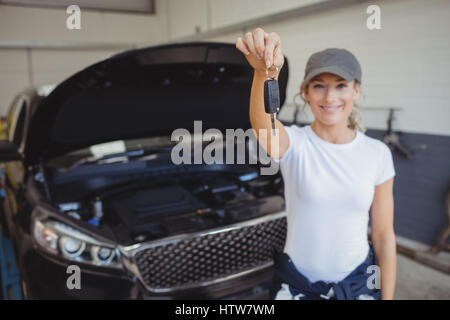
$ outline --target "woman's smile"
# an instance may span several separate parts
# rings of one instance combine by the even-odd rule
[[[340,106],[320,106],[321,109],[328,113],[332,113],[336,112],[336,111],[341,109],[342,105],[338,105]]]

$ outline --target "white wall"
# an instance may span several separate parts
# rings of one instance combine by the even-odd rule
[[[408,132],[450,135],[450,93],[447,73],[450,63],[450,42],[447,34],[450,29],[450,2],[445,0],[380,0],[358,2],[354,4],[261,25],[265,30],[278,32],[282,39],[284,51],[290,62],[290,76],[287,103],[280,116],[284,119],[290,119],[292,112],[292,99],[299,87],[308,57],[313,53],[328,47],[339,47],[348,49],[358,57],[363,69],[363,91],[365,98],[359,101],[362,107],[383,107],[392,106],[404,108],[398,115],[397,129]],[[143,15],[90,12],[82,12],[82,31],[67,30],[65,26],[66,12],[57,10],[0,6],[0,41],[44,41],[58,43],[117,43],[139,46],[179,41],[200,31],[197,40],[207,40],[233,42],[251,28],[207,36],[201,34],[269,15],[325,2],[324,0],[280,0],[276,2],[267,0],[156,0],[156,15]],[[114,49],[82,50],[67,50],[33,49],[28,57],[25,50],[0,49],[0,113],[4,112],[7,103],[12,99],[12,95],[32,80],[36,84],[60,81],[74,72],[118,50]],[[369,111],[363,109],[363,117],[366,128],[385,129],[388,114],[386,110]],[[366,29],[366,7],[371,4],[380,5],[382,30],[371,30]],[[31,60],[31,70],[26,66]],[[307,120],[313,120],[309,112]]]
[[[365,98],[358,101],[362,107],[381,107],[392,106],[404,108],[397,115],[397,129],[408,132],[450,135],[450,78],[448,74],[450,67],[450,41],[448,35],[450,28],[450,2],[445,0],[396,0],[394,1],[373,1],[291,19],[260,26],[269,31],[274,31],[281,35],[284,52],[290,63],[290,75],[287,104],[279,116],[284,119],[291,119],[293,111],[292,100],[300,85],[308,57],[315,52],[330,47],[346,48],[355,54],[362,66],[363,74],[363,91]],[[386,129],[388,110],[363,110],[363,118],[365,126],[374,129]],[[366,9],[369,4],[380,5],[382,30],[367,30],[366,25],[367,14]],[[244,35],[244,31],[216,36],[207,40],[235,42],[236,37]],[[306,119],[312,121],[313,115],[308,111]]]
[[[281,12],[292,9],[304,7],[315,4],[330,1],[328,0],[277,0],[276,2],[272,0],[171,0],[165,0],[168,24],[168,40],[174,40],[195,34],[197,30],[203,32],[229,26],[238,23],[272,14]]]
[[[277,13],[284,11],[302,7],[304,7],[322,2],[326,2],[329,0],[276,0],[278,1],[270,0],[243,0],[239,1],[219,0],[210,0],[211,11],[211,27],[213,28],[224,27],[234,23],[238,23],[243,21]]]
[[[81,30],[70,30],[66,28],[66,21],[69,16],[64,9],[34,8],[0,5],[0,114],[4,114],[16,93],[31,84],[37,85],[60,82],[75,72],[112,54],[128,48],[147,46],[170,41],[175,41],[179,38],[195,34],[196,30],[204,32],[211,28],[245,20],[247,15],[253,17],[266,14],[274,4],[267,0],[237,2],[218,0],[156,0],[156,15],[90,11],[81,9]],[[285,10],[295,6],[300,6],[324,0],[282,0],[277,2],[277,10]],[[235,10],[230,10],[236,3],[246,10],[241,10],[236,14]],[[97,49],[73,49],[80,45],[85,47],[94,45]],[[5,44],[16,44],[11,48],[5,49]],[[65,49],[55,49],[51,46],[65,47]]]
[[[201,32],[208,31],[208,0],[166,0],[165,2],[168,24],[168,39],[175,39],[191,35],[196,33],[197,27]]]
[[[69,16],[64,8],[33,8],[14,6],[0,5],[0,40],[5,41],[28,41],[51,42],[67,42],[86,41],[102,43],[115,42],[129,43],[134,42],[157,42],[165,40],[166,35],[160,27],[165,19],[165,6],[160,5],[165,2],[157,2],[158,14],[142,14],[107,12],[81,10],[81,30],[69,30],[66,26],[66,21]]]
[[[16,50],[10,49],[8,50],[0,50],[0,114],[4,114],[15,93],[22,89],[25,86],[29,84],[29,71],[27,65],[27,54],[25,50]]]
[[[157,0],[156,5],[157,14],[150,15],[142,14],[90,11],[81,9],[81,30],[69,30],[66,26],[66,20],[69,16],[64,9],[32,8],[0,5],[0,45],[0,67],[0,114],[4,114],[16,93],[32,83],[36,85],[60,82],[75,72],[112,54],[139,45],[151,45],[167,41],[166,7],[163,0]],[[97,49],[73,49],[80,45],[95,46]],[[5,49],[5,43],[15,44],[14,49]],[[55,45],[62,47],[58,49],[50,48]],[[31,47],[28,52],[25,46]]]

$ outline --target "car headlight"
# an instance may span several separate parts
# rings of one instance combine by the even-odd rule
[[[58,253],[58,237],[57,233],[54,232],[52,228],[47,227],[42,223],[39,221],[37,221],[34,226],[34,237],[38,244],[39,244],[50,252],[56,254]]]
[[[119,255],[119,251],[114,247],[108,244],[103,243],[65,224],[55,220],[40,220],[35,217],[33,225],[33,238],[40,247],[52,254],[61,256],[69,260],[94,265],[122,269],[122,264]]]
[[[73,238],[65,236],[64,236],[60,238],[60,248],[64,256],[68,257],[69,258],[75,258],[81,255],[85,249],[86,245],[86,243],[78,239]]]

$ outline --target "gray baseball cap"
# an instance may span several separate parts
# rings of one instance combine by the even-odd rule
[[[359,63],[355,56],[346,49],[330,48],[319,52],[312,54],[307,63],[305,70],[304,82],[307,82],[317,75],[323,73],[331,73],[339,76],[350,82],[356,79],[361,83],[362,71]]]

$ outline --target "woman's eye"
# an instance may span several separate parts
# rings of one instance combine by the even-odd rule
[[[336,87],[341,88],[347,87],[347,85],[345,84],[340,84]],[[317,84],[313,86],[315,87],[313,88],[325,88],[321,85],[319,84]]]

